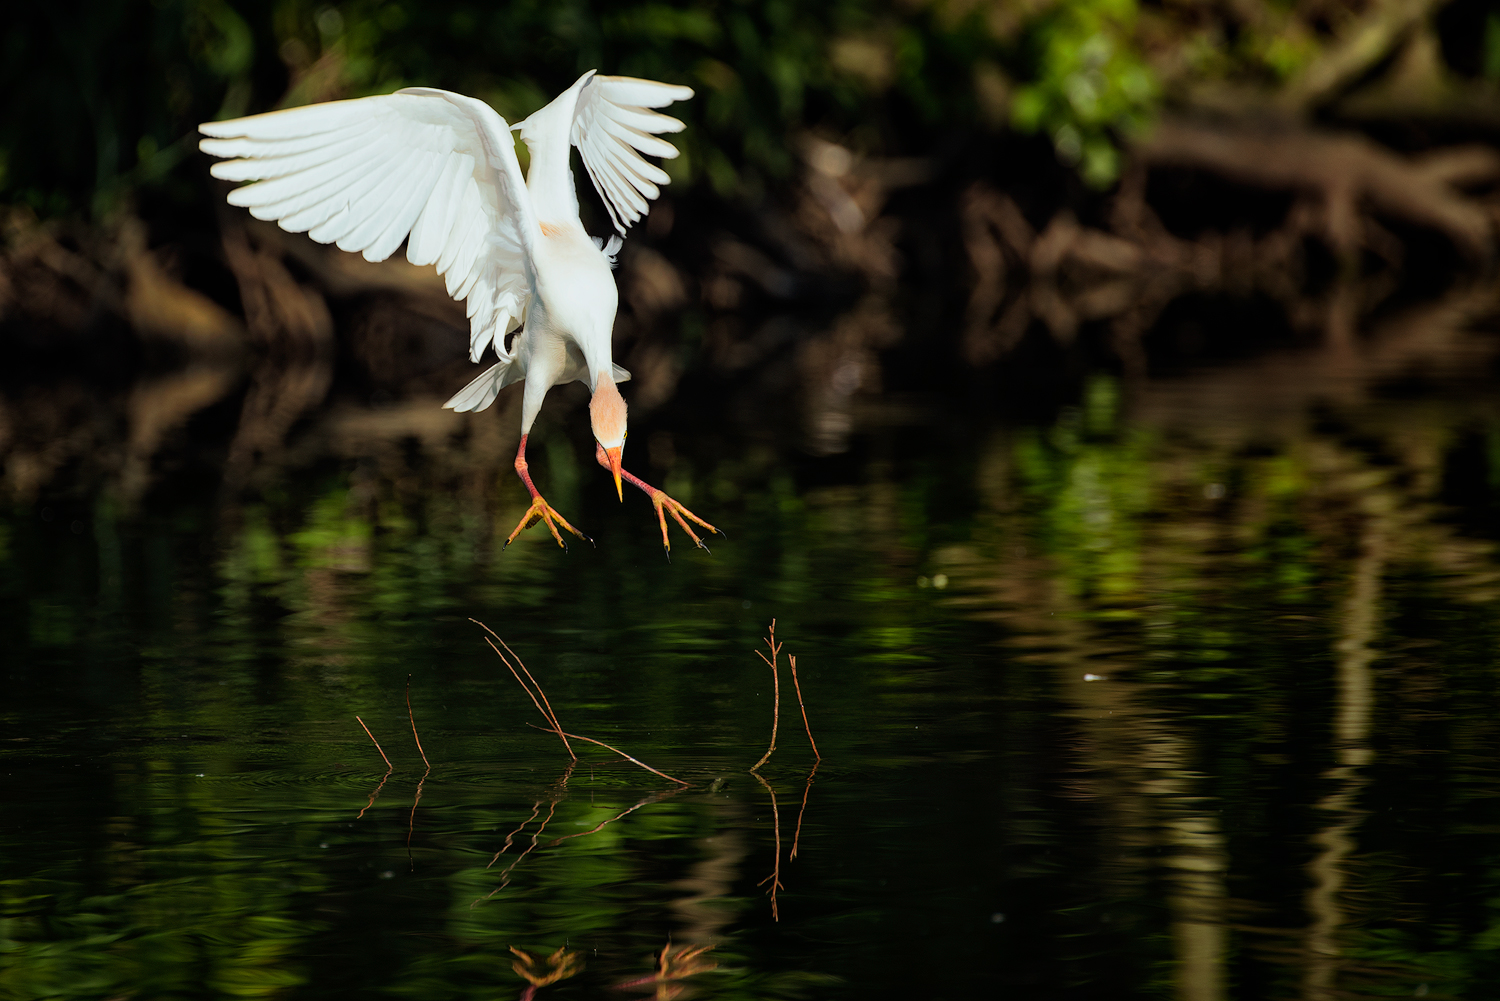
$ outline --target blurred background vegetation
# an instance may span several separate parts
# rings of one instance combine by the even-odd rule
[[[678,111],[689,124],[675,176],[732,196],[754,195],[794,174],[798,131],[810,129],[869,155],[940,155],[974,134],[1016,131],[1049,136],[1059,161],[1099,189],[1116,181],[1131,143],[1161,111],[1210,111],[1224,119],[1401,123],[1431,144],[1462,131],[1500,126],[1500,16],[1484,0],[1226,0],[1216,3],[1115,0],[846,0],[810,6],[777,0],[696,2],[417,3],[400,1],[230,3],[224,0],[98,0],[80,5],[36,5],[14,15],[6,31],[5,102],[0,138],[5,160],[0,197],[50,216],[89,211],[99,219],[134,190],[164,190],[186,199],[202,180],[185,169],[199,121],[422,84],[479,94],[511,121],[524,117],[587,68],[690,84],[699,98]]]
[[[1186,362],[1351,338],[1381,313],[1493,272],[1500,212],[1500,16],[1485,0],[1068,0],[588,2],[446,3],[185,0],[98,0],[78,6],[37,4],[13,16],[5,32],[0,147],[0,343],[14,363],[0,378],[0,437],[13,495],[26,498],[79,454],[133,497],[150,481],[156,450],[188,422],[238,404],[237,427],[217,430],[231,483],[246,484],[311,413],[339,401],[424,413],[469,378],[463,313],[432,274],[395,259],[373,266],[229,211],[195,143],[201,121],[427,84],[479,95],[516,122],[590,68],[692,85],[671,186],[621,255],[616,355],[634,374],[632,412],[642,418],[671,402],[733,416],[740,428],[823,456],[847,450],[861,407],[892,394],[964,391],[978,406],[1080,392],[1085,372],[1101,368],[1132,381]],[[90,424],[68,396],[108,401],[108,426]],[[605,218],[585,184],[584,221],[602,231]],[[125,448],[73,450],[59,441],[119,441]],[[131,386],[177,370],[176,388]]]

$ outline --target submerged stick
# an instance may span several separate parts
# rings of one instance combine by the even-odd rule
[[[642,768],[668,780],[689,787],[691,783],[675,778],[646,764],[613,746],[592,738],[571,734],[565,734],[560,731],[547,731],[556,732],[561,736],[583,741],[603,747],[615,753]],[[534,727],[538,729],[547,729],[539,727]]]
[[[804,702],[800,688],[800,683],[798,679],[796,659],[795,655],[789,655],[789,664],[794,685],[806,732],[817,761],[821,762],[821,755],[811,733]]]
[[[372,741],[388,767],[388,773],[394,770],[392,765],[385,753],[361,717],[356,714],[356,719],[360,724]]]
[[[768,761],[776,748],[776,742],[779,723],[779,674],[777,659],[781,645],[775,642],[775,620],[773,619],[769,628],[769,636],[765,641],[771,652],[771,657],[767,658],[764,652],[757,650],[757,655],[771,668],[773,677],[773,724],[769,746],[762,758],[749,770],[753,774]]]

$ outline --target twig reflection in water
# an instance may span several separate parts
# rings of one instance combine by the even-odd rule
[[[576,975],[584,967],[579,953],[560,948],[550,955],[545,957],[511,946],[508,950],[518,958],[512,964],[513,971],[528,982],[528,986],[521,996],[521,1001],[530,1001],[535,996],[537,989]]]
[[[712,950],[713,946],[673,946],[669,942],[655,959],[656,969],[652,975],[614,985],[615,989],[625,990],[648,986],[653,987],[657,1001],[668,1001],[681,995],[684,988],[671,983],[714,970],[718,965],[716,961],[705,959],[705,955]]]

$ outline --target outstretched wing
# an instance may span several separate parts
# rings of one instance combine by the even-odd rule
[[[451,296],[466,303],[471,325],[471,356],[476,362],[490,343],[505,361],[505,335],[523,321],[535,285],[530,260],[537,229],[507,123],[484,102],[440,90],[413,88],[388,95],[328,103],[201,125],[201,148],[211,155],[233,159],[213,165],[213,176],[233,181],[256,181],[229,192],[229,204],[247,207],[254,216],[376,261],[387,259],[406,240],[408,260],[417,265],[435,264]]]
[[[579,150],[587,171],[602,198],[620,235],[649,211],[648,200],[656,198],[670,177],[640,154],[675,159],[679,151],[657,135],[683,131],[683,122],[651,110],[693,97],[691,88],[627,77],[593,75],[578,93],[569,139]]]

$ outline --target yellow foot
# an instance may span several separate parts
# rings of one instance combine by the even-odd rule
[[[531,506],[506,541],[505,547],[509,546],[523,531],[540,520],[545,523],[560,547],[567,551],[567,546],[558,530],[558,525],[579,538],[593,543],[592,539],[579,531],[550,506],[541,495],[537,494],[533,499]]]
[[[662,490],[652,489],[649,494],[658,515],[665,550],[670,561],[670,544],[666,519],[666,514],[670,513],[673,518],[692,539],[697,546],[708,552],[708,548],[684,518],[689,519],[716,535],[723,535],[722,531],[698,517],[680,503],[673,499]]]

